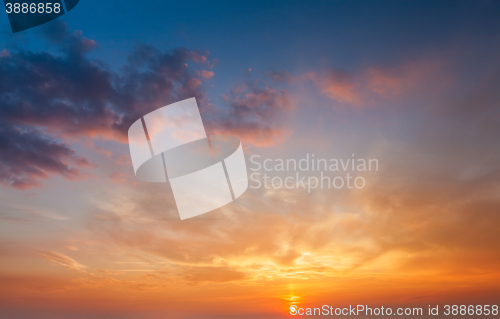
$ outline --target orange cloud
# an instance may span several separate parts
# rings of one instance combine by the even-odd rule
[[[342,103],[348,103],[357,105],[361,103],[361,98],[355,90],[359,85],[351,79],[347,73],[336,71],[331,71],[319,77],[316,72],[310,72],[305,74],[300,78],[305,79],[309,79],[320,89],[322,93],[335,100]]]
[[[385,99],[397,99],[405,95],[424,90],[427,88],[434,90],[450,84],[451,80],[444,72],[443,64],[437,61],[416,61],[414,62],[409,62],[393,67],[370,67],[357,72],[351,72],[336,70],[329,70],[321,73],[311,72],[302,75],[300,79],[305,80],[309,80],[325,95],[342,105],[351,105],[359,107],[368,107],[376,104]]]

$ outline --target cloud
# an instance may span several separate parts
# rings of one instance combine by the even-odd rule
[[[201,71],[199,71],[199,76],[200,74],[203,78],[210,79],[214,76],[214,72],[213,71],[203,70]]]
[[[374,66],[350,72],[345,70],[335,69],[326,70],[322,72],[309,72],[298,77],[303,81],[310,81],[318,88],[320,92],[341,105],[349,105],[357,107],[371,107],[381,103],[385,100],[398,100],[402,98],[408,98],[416,94],[423,93],[430,94],[449,85],[451,81],[450,76],[446,74],[445,63],[438,60],[421,60],[419,61],[409,61],[392,66]]]
[[[241,85],[236,86],[228,95],[223,95],[223,99],[227,102],[226,106],[217,108],[212,114],[207,113],[209,132],[218,133],[228,133],[239,137],[243,140],[245,144],[251,144],[257,146],[270,146],[282,141],[289,133],[284,126],[285,116],[291,112],[295,106],[295,101],[293,96],[288,90],[274,88],[259,80],[254,81]]]
[[[86,266],[82,265],[73,259],[69,257],[59,253],[51,251],[47,251],[49,252],[44,252],[40,253],[40,257],[41,256],[46,260],[66,268],[73,271],[82,271],[86,268],[88,268]]]
[[[358,83],[354,82],[350,75],[346,72],[337,70],[326,71],[324,75],[319,76],[314,72],[310,72],[302,75],[302,79],[310,79],[320,89],[322,93],[335,100],[342,103],[347,103],[356,105],[360,104],[361,100],[360,96],[355,91],[359,85]]]
[[[199,274],[188,278],[189,280],[210,281],[219,281],[239,278],[250,279],[266,275],[280,276],[280,268],[297,266],[302,269],[297,263],[303,256],[304,252],[314,253],[330,245],[340,245],[335,239],[339,234],[332,236],[338,218],[329,211],[319,208],[313,212],[308,211],[312,199],[304,193],[288,191],[298,202],[290,204],[282,201],[281,197],[267,197],[259,192],[246,194],[246,201],[252,204],[252,213],[244,206],[233,205],[230,210],[219,211],[209,215],[207,220],[196,220],[179,223],[175,203],[159,190],[165,187],[149,185],[140,192],[135,192],[120,199],[109,198],[105,204],[109,211],[100,211],[89,218],[87,225],[96,236],[96,242],[106,242],[146,258],[167,261],[172,269],[178,269],[189,273],[192,266],[194,272]],[[227,277],[210,279],[211,271],[221,267],[221,272],[228,270]],[[287,214],[276,213],[277,206],[281,210],[287,210]],[[264,266],[269,269],[263,272],[258,269]],[[130,208],[125,211],[119,207]]]
[[[293,100],[289,92],[284,89],[279,90],[256,82],[245,85],[243,91],[233,90],[227,106],[213,106],[206,96],[202,83],[214,76],[213,68],[217,61],[210,61],[209,52],[191,51],[185,48],[177,48],[163,52],[149,45],[137,45],[127,56],[127,62],[120,71],[114,71],[99,60],[89,58],[88,54],[97,44],[93,40],[85,38],[80,31],[70,31],[65,21],[58,19],[41,27],[41,35],[60,53],[34,52],[18,49],[11,52],[3,50],[0,57],[0,115],[2,128],[0,138],[3,149],[0,167],[0,182],[20,190],[42,185],[40,181],[54,175],[60,175],[69,179],[84,177],[80,170],[90,166],[86,159],[76,155],[69,145],[76,139],[100,137],[127,143],[127,129],[139,117],[168,104],[192,97],[196,97],[203,115],[207,118],[213,133],[234,134],[255,145],[271,145],[283,139],[287,132],[280,126],[279,114],[293,109]],[[196,68],[210,68],[202,70]]]
[[[276,83],[294,83],[296,79],[287,71],[270,71],[265,74],[268,76]]]
[[[76,152],[65,144],[55,140],[42,131],[28,127],[16,126],[5,124],[0,121],[0,183],[19,189],[25,189],[39,185],[38,179],[46,179],[52,174],[57,174],[71,180],[84,177],[77,168],[84,168],[92,166],[87,159],[76,155]]]
[[[64,21],[56,20],[41,27],[44,38],[61,52],[57,55],[44,52],[32,52],[20,49],[11,52],[3,51],[0,57],[0,114],[1,124],[0,137],[2,152],[0,163],[0,183],[23,190],[40,184],[40,180],[57,174],[72,180],[82,176],[78,168],[90,167],[86,158],[78,157],[68,143],[75,138],[100,136],[104,138],[126,142],[126,133],[131,123],[141,116],[164,105],[195,96],[203,106],[205,99],[201,86],[202,80],[213,75],[213,71],[206,71],[198,76],[196,70],[188,67],[187,62],[199,63],[205,66],[211,66],[207,56],[181,48],[162,52],[149,45],[137,45],[128,56],[128,61],[121,72],[111,70],[99,60],[92,60],[86,56],[96,45],[94,41],[83,37],[80,31],[71,32]]]
[[[111,242],[124,249],[151,256],[185,267],[228,267],[244,274],[245,281],[330,277],[348,274],[353,278],[388,273],[404,276],[436,275],[431,280],[437,280],[441,276],[455,280],[465,280],[480,273],[490,279],[494,278],[499,259],[497,253],[499,240],[496,228],[498,217],[495,213],[499,208],[498,194],[500,153],[491,147],[498,133],[497,103],[499,96],[494,87],[499,74],[493,71],[469,91],[453,97],[452,104],[426,105],[419,110],[422,117],[412,116],[412,122],[419,124],[408,140],[391,140],[384,146],[373,144],[381,165],[380,171],[370,178],[366,189],[348,194],[325,190],[310,195],[290,190],[264,191],[248,190],[239,202],[217,212],[223,219],[177,223],[162,220],[161,216],[175,212],[175,205],[163,198],[149,195],[148,201],[132,196],[126,207],[135,207],[136,213],[124,215],[117,208],[106,212],[108,223],[94,217],[88,223],[102,242]],[[244,99],[251,91],[246,87],[238,86],[231,100]],[[248,109],[262,104],[255,92],[244,104]],[[160,192],[150,187],[147,194],[155,194]],[[306,138],[314,138],[316,131]],[[149,222],[143,213],[148,212]]]
[[[124,183],[129,181],[130,175],[126,173],[118,172],[113,172],[110,176],[111,181],[115,183]]]
[[[183,267],[182,270],[183,273],[182,278],[189,282],[194,282],[198,283],[205,282],[228,282],[233,281],[240,280],[245,278],[245,274],[239,271],[233,270],[227,267]]]

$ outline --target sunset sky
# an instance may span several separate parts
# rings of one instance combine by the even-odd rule
[[[0,14],[0,319],[124,319],[291,318],[290,306],[306,307],[364,305],[399,307],[500,304],[500,1],[204,1],[177,1],[83,0],[70,12],[51,22],[13,35],[6,14]],[[204,215],[181,222],[169,183],[143,183],[134,176],[126,133],[134,121],[157,108],[195,96],[208,134],[230,134],[241,138],[250,175],[255,167],[249,158],[300,160],[308,155],[328,159],[378,159],[378,170],[353,173],[367,180],[362,189],[249,188],[238,200]],[[288,176],[289,172],[266,172],[273,176]],[[345,173],[329,172],[331,177]]]

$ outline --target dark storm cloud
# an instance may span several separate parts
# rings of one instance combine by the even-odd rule
[[[196,72],[188,67],[187,62],[206,66],[210,63],[205,55],[180,48],[165,53],[146,45],[139,45],[129,54],[127,64],[120,73],[111,70],[98,60],[91,60],[85,55],[97,45],[94,41],[83,37],[80,31],[71,32],[63,21],[55,21],[46,25],[42,33],[47,41],[55,46],[61,52],[56,55],[23,50],[5,51],[0,57],[0,132],[1,150],[0,183],[23,189],[39,184],[37,180],[54,173],[73,178],[80,176],[76,167],[87,165],[87,161],[76,156],[71,148],[62,141],[53,140],[55,134],[63,139],[84,136],[98,135],[124,141],[129,125],[139,117],[166,104],[194,96],[203,104],[204,98]]]
[[[81,167],[90,165],[88,161],[84,158],[75,155],[75,151],[71,149],[66,145],[53,140],[51,137],[38,130],[29,128],[23,129],[6,124],[0,126],[0,165],[0,181],[18,189],[24,189],[38,184],[38,179],[42,178],[46,178],[51,174],[58,174],[70,179],[78,177],[79,173],[78,169],[71,167],[70,164]]]
[[[37,179],[54,174],[75,177],[79,176],[78,168],[83,161],[72,161],[76,168],[69,166],[67,159],[77,156],[63,140],[84,136],[100,136],[125,142],[128,128],[138,118],[162,106],[191,97],[196,97],[208,127],[212,127],[214,131],[235,134],[256,145],[271,145],[284,134],[282,130],[272,125],[278,111],[292,109],[292,99],[286,90],[277,90],[256,82],[237,88],[230,93],[231,99],[226,109],[215,108],[206,98],[201,85],[203,80],[209,79],[214,75],[211,69],[216,62],[208,59],[209,52],[195,52],[181,47],[163,52],[149,45],[138,45],[127,55],[127,62],[120,72],[112,70],[98,60],[90,59],[87,55],[96,45],[95,41],[85,38],[80,31],[70,31],[65,21],[57,20],[41,27],[41,34],[59,53],[55,55],[47,52],[33,52],[20,49],[13,51],[3,50],[0,56],[0,119],[2,126],[0,138],[4,144],[2,149],[0,182],[18,188],[27,188],[38,184]],[[19,161],[20,153],[30,158]],[[63,139],[58,141],[51,139],[55,135]]]
[[[50,40],[59,43],[63,56],[55,56],[48,53],[36,53],[20,50],[0,59],[0,91],[1,101],[0,116],[11,124],[40,126],[70,134],[105,135],[113,135],[118,138],[124,138],[130,124],[138,117],[170,102],[193,96],[204,98],[196,83],[194,74],[185,64],[194,59],[191,51],[182,48],[166,52],[161,52],[150,46],[143,45],[135,48],[128,56],[128,63],[121,74],[114,72],[98,61],[88,59],[85,54],[95,46],[95,42],[84,37],[78,32],[70,33],[63,24],[58,24],[60,31],[51,31],[52,36]]]

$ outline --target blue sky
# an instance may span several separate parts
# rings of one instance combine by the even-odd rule
[[[484,45],[480,39],[497,34],[500,30],[497,22],[499,4],[493,1],[460,2],[450,1],[439,2],[429,1],[408,2],[398,1],[367,2],[353,1],[254,1],[250,2],[208,1],[99,1],[88,0],[79,2],[77,10],[68,13],[63,18],[73,30],[82,30],[85,36],[96,41],[100,45],[92,54],[114,67],[121,66],[130,49],[137,43],[147,43],[163,50],[181,46],[191,49],[209,50],[213,58],[220,60],[214,81],[215,92],[225,89],[249,67],[256,72],[285,70],[299,72],[328,67],[333,68],[353,69],[374,64],[385,64],[390,65],[415,56],[440,54],[450,46],[469,46]],[[9,44],[24,42],[28,48],[44,46],[37,39],[37,28],[13,36],[10,32],[7,16],[3,15],[0,21],[2,29],[1,42]]]

